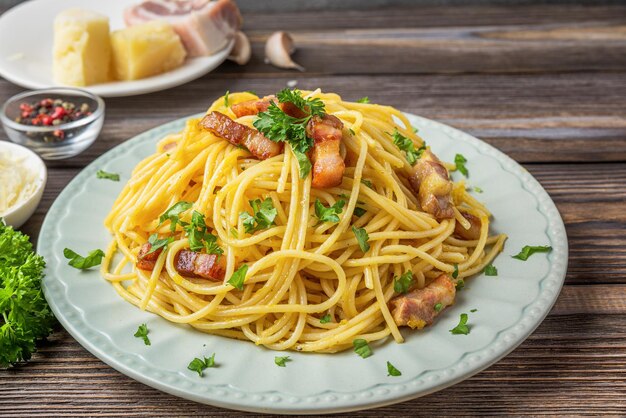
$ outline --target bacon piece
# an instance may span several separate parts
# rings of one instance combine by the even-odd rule
[[[203,278],[216,281],[220,281],[224,279],[225,271],[224,258],[213,254],[204,254],[198,253],[188,250],[180,250],[175,257],[175,268],[180,275],[187,277],[192,277]],[[144,243],[137,256],[137,267],[142,270],[153,271],[158,257],[162,251],[162,247],[154,252],[148,254],[152,247],[151,243]]]
[[[150,271],[154,269],[157,260],[162,251],[162,247],[153,252],[148,254],[152,248],[152,245],[149,243],[145,243],[141,247],[137,257],[137,266],[139,269],[146,270]]]
[[[224,257],[220,257],[215,254],[204,254],[195,252],[188,250],[180,250],[175,257],[175,267],[178,273],[186,277],[192,277],[203,278],[215,281],[223,281],[225,274]]]
[[[443,165],[439,159],[429,150],[425,150],[421,157],[412,169],[413,170],[409,177],[409,183],[417,196],[422,210],[432,215],[437,219],[449,219],[454,217],[451,194],[452,186],[447,169]]]
[[[219,112],[212,111],[201,120],[200,125],[215,135],[227,140],[234,145],[244,145],[252,155],[262,160],[275,156],[281,153],[283,148],[283,144],[272,141],[255,129],[249,127],[234,121],[227,116]]]
[[[206,0],[147,0],[124,10],[124,20],[127,26],[139,24],[154,20],[162,20],[171,24],[174,30],[181,39],[190,57],[211,55],[225,47],[241,27],[242,19],[237,5],[231,0],[220,0],[216,1]]]
[[[435,317],[440,313],[442,309],[453,304],[456,292],[455,285],[451,278],[445,274],[442,274],[424,288],[396,297],[389,302],[393,307],[392,315],[397,326],[408,326],[414,329],[421,329],[433,323]],[[439,311],[435,310],[435,304],[441,303],[442,307]]]
[[[460,212],[464,218],[468,220],[470,224],[470,229],[465,229],[458,221],[455,226],[454,234],[465,240],[477,240],[480,236],[481,225],[482,225],[480,218],[466,212]]]
[[[313,116],[309,121],[306,128],[307,135],[314,139],[314,146],[312,152],[312,161],[313,165],[312,174],[312,186],[316,188],[326,188],[338,186],[342,181],[343,175],[345,168],[345,163],[340,154],[340,144],[342,137],[343,124],[337,117],[326,114],[322,117],[318,116]]]
[[[307,114],[292,103],[290,102],[282,103],[278,103],[278,99],[273,95],[266,96],[261,99],[255,99],[238,103],[231,106],[231,109],[238,118],[243,116],[254,115],[258,114],[258,113],[267,111],[272,102],[276,103],[287,115],[297,118],[304,118]]]
[[[250,115],[255,115],[261,112],[265,112],[269,107],[271,102],[277,102],[277,98],[273,95],[269,95],[271,96],[266,96],[260,99],[255,99],[234,104],[230,107],[233,112],[237,118]]]

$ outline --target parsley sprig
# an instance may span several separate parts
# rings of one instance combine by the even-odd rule
[[[92,251],[85,257],[81,256],[69,248],[65,248],[63,252],[65,258],[71,260],[67,263],[74,268],[84,270],[101,264],[102,258],[106,255],[102,250],[98,249]]]
[[[518,254],[512,257],[520,260],[525,261],[532,255],[536,253],[547,253],[552,250],[552,246],[531,246],[525,245],[522,249]]]
[[[354,339],[353,342],[354,351],[360,356],[363,358],[367,358],[373,354],[373,352],[366,339]]]
[[[319,218],[320,222],[325,222],[336,223],[340,220],[338,216],[341,212],[346,202],[342,199],[338,200],[335,204],[329,207],[325,207],[319,199],[316,199],[315,206],[315,215]]]
[[[310,173],[311,165],[306,153],[313,147],[313,139],[307,136],[306,131],[307,122],[314,116],[323,116],[325,112],[324,103],[318,98],[312,98],[305,99],[300,91],[296,89],[292,90],[285,88],[277,94],[278,103],[291,103],[306,114],[303,118],[298,118],[288,115],[274,102],[270,103],[269,108],[264,112],[260,112],[253,124],[256,128],[268,138],[275,142],[286,142],[290,144],[295,155],[299,163],[300,171],[300,177],[304,178]]]
[[[394,292],[402,294],[406,294],[411,286],[413,285],[413,275],[412,271],[407,271],[398,278],[394,277]]]
[[[415,145],[411,139],[403,135],[396,129],[392,135],[394,144],[401,150],[405,152],[407,160],[413,166],[427,148],[425,143],[416,150]]]
[[[467,325],[468,319],[468,315],[465,313],[461,313],[459,322],[457,326],[450,330],[451,333],[457,335],[465,335],[469,334],[470,330],[469,326]]]
[[[203,375],[203,371],[207,368],[215,367],[215,352],[211,357],[207,358],[208,357],[203,357],[203,359],[195,358],[189,363],[188,368],[189,370],[197,372],[200,377],[204,376]]]
[[[468,170],[465,165],[467,163],[467,159],[461,154],[457,154],[456,153],[454,162],[455,160],[456,169],[460,172],[466,177],[470,176]]]
[[[187,224],[179,220],[179,218],[182,213],[191,208],[193,204],[190,202],[183,201],[179,201],[165,211],[159,218],[159,226],[169,219],[170,223],[170,230],[173,234],[175,232],[177,224],[181,223],[181,226],[186,226]]]
[[[113,173],[107,172],[103,170],[98,170],[95,176],[99,179],[107,179],[112,181],[116,181],[116,182],[120,180],[120,175],[116,173]]]
[[[201,213],[194,210],[192,214],[191,224],[184,226],[184,229],[187,235],[190,248],[193,251],[198,252],[205,248],[207,254],[215,254],[220,255],[224,253],[223,249],[217,244],[217,237],[214,235],[207,232],[208,228],[205,221],[205,216]]]
[[[244,228],[246,233],[253,233],[259,230],[268,228],[274,224],[274,221],[277,215],[277,210],[273,205],[272,199],[268,197],[263,202],[260,199],[250,200],[249,203],[253,210],[253,214],[252,215],[246,211],[240,213],[240,217],[243,221]]]
[[[134,337],[135,337],[143,339],[144,344],[150,346],[151,342],[148,336],[149,331],[146,324],[142,323],[138,328],[134,335]]]
[[[290,356],[275,356],[275,357],[274,361],[277,366],[282,367],[286,367],[286,363],[293,360],[290,359]]]

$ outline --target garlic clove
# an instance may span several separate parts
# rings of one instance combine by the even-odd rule
[[[250,42],[246,35],[243,32],[239,31],[235,35],[235,43],[231,52],[228,59],[233,61],[240,65],[244,65],[250,61],[251,55],[251,47]]]
[[[296,69],[303,72],[305,69],[291,59],[291,55],[295,50],[295,45],[291,36],[287,32],[281,31],[273,33],[267,40],[265,46],[265,56],[266,54],[265,62],[273,65],[279,68],[290,69]]]

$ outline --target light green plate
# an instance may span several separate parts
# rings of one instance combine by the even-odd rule
[[[142,311],[121,299],[110,284],[101,278],[97,270],[82,272],[68,266],[62,254],[65,246],[81,253],[106,246],[111,238],[103,226],[103,220],[136,164],[154,151],[156,142],[166,134],[182,129],[185,120],[177,120],[146,132],[109,151],[83,170],[66,188],[51,207],[42,227],[38,247],[48,264],[44,287],[45,295],[57,318],[74,338],[96,356],[117,370],[152,387],[187,399],[223,407],[257,412],[296,413],[340,412],[381,406],[422,396],[460,382],[494,363],[515,348],[539,325],[556,300],[563,283],[567,265],[568,248],[564,226],[556,207],[542,187],[527,171],[501,152],[479,140],[442,124],[409,114],[411,122],[442,159],[453,162],[456,152],[465,155],[470,175],[467,184],[481,187],[485,193],[475,195],[494,213],[493,231],[509,234],[504,252],[494,261],[499,273],[497,277],[478,276],[469,280],[452,308],[446,310],[432,327],[419,332],[403,331],[407,339],[403,345],[391,341],[373,345],[374,355],[364,360],[351,351],[334,354],[277,353],[250,343],[205,334]],[[217,368],[207,369],[203,378],[186,368],[192,358],[216,353]],[[525,262],[510,258],[525,245],[552,245],[551,254],[535,254]],[[470,335],[453,335],[448,331],[458,323],[460,313],[469,313]],[[147,346],[133,335],[139,324],[148,324],[152,346]],[[121,173],[121,183],[96,179],[97,169]],[[275,366],[274,356],[287,354],[293,359],[285,368]],[[387,376],[386,361],[392,362],[403,374],[399,377]]]

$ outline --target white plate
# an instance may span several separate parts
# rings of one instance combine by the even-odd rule
[[[125,27],[123,20],[123,9],[136,2],[125,0],[34,0],[20,4],[0,16],[0,75],[13,83],[29,89],[36,89],[57,86],[52,77],[52,40],[54,18],[59,12],[74,7],[78,7],[102,13],[110,18],[110,26],[112,30]],[[229,54],[235,41],[231,41],[229,45],[212,56],[187,59],[181,67],[159,75],[135,81],[113,82],[88,86],[83,89],[104,97],[130,96],[163,90],[183,84],[207,74],[221,64]]]
[[[439,156],[448,161],[453,160],[456,153],[462,153],[468,160],[469,184],[483,188],[484,193],[477,195],[494,213],[493,230],[509,234],[504,252],[494,261],[499,273],[497,277],[480,276],[470,279],[453,307],[445,311],[434,325],[421,332],[403,331],[408,340],[403,345],[390,341],[373,346],[374,355],[364,360],[351,351],[335,354],[286,353],[293,359],[285,368],[275,366],[274,356],[283,355],[250,343],[204,334],[188,327],[174,324],[123,301],[97,271],[80,272],[68,266],[62,254],[65,246],[84,254],[95,248],[105,248],[111,238],[101,223],[137,162],[154,152],[156,142],[166,134],[183,129],[184,119],[172,122],[144,133],[108,152],[82,171],[64,190],[48,212],[39,237],[38,249],[48,262],[44,290],[52,310],[65,327],[83,346],[112,367],[145,384],[187,399],[228,408],[260,412],[291,413],[314,413],[347,411],[379,406],[414,398],[439,390],[467,378],[492,364],[516,347],[539,325],[557,298],[565,277],[568,251],[564,225],[554,204],[539,184],[527,171],[501,152],[481,141],[448,126],[409,114],[409,119]],[[194,357],[216,353],[217,368],[207,370],[203,379],[186,368]],[[552,245],[551,254],[535,254],[525,262],[510,258],[525,245]],[[453,335],[448,331],[456,325],[462,312],[469,313],[470,335]],[[143,321],[149,326],[152,345],[146,346],[132,335]],[[98,180],[95,174],[98,169],[121,173],[122,182]],[[399,377],[387,377],[386,361],[391,361],[403,374]]]

